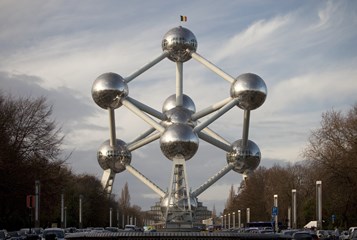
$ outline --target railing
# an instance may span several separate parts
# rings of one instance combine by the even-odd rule
[[[118,240],[122,239],[139,240],[181,240],[183,239],[188,240],[192,239],[201,240],[227,240],[229,239],[246,240],[262,239],[266,240],[270,239],[279,240],[290,240],[292,237],[276,234],[239,233],[229,232],[128,232],[122,231],[124,232],[104,233],[76,233],[70,234],[65,237],[68,240],[92,240],[96,239],[101,240]]]

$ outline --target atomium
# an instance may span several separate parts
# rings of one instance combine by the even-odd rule
[[[230,93],[232,98],[237,98],[239,101],[237,106],[244,110],[253,110],[261,106],[264,102],[266,98],[267,94],[267,88],[265,82],[258,75],[250,73],[239,75],[234,82],[231,87]]]
[[[99,164],[103,170],[105,170],[110,169],[116,173],[119,173],[125,170],[125,166],[131,162],[131,153],[128,151],[127,146],[125,142],[117,138],[114,146],[110,146],[110,141],[108,140],[102,143],[97,153],[97,159]]]
[[[197,151],[199,144],[199,140],[197,134],[193,132],[193,128],[188,125],[184,124],[174,124],[167,127],[167,128],[162,135],[160,139],[160,147],[162,152],[168,159],[172,160],[176,158],[182,158],[186,160],[190,159],[194,156]]]
[[[97,160],[103,171],[102,184],[107,193],[111,194],[115,175],[126,170],[133,175],[159,195],[164,223],[177,223],[177,227],[194,223],[198,202],[198,196],[231,170],[247,176],[259,166],[261,159],[261,153],[257,144],[250,140],[248,135],[249,131],[250,112],[258,108],[265,102],[267,95],[267,88],[263,78],[253,73],[245,73],[240,75],[235,79],[197,53],[197,40],[195,36],[189,29],[180,26],[171,29],[164,35],[161,44],[163,52],[155,59],[125,78],[116,73],[111,72],[100,75],[94,82],[92,86],[92,97],[95,103],[100,107],[107,110],[109,114],[109,126],[110,138],[101,145],[97,153]],[[164,59],[168,59],[176,64],[176,92],[165,99],[160,112],[141,102],[129,95],[129,83],[144,72]],[[221,101],[212,104],[198,111],[194,102],[183,90],[183,64],[190,60],[195,60],[229,82],[229,96]],[[172,170],[167,191],[163,190],[132,166],[132,152],[156,140],[159,140],[160,149],[163,155],[172,162]],[[186,166],[186,161],[193,158],[198,150],[201,141],[205,141],[213,146],[225,151],[227,164],[220,170],[195,190],[191,191],[188,181]],[[122,140],[116,138],[115,111],[120,107],[125,107],[149,125],[148,129],[128,144]],[[208,126],[236,106],[244,111],[242,138],[231,143]],[[231,132],[234,133],[233,125]],[[121,125],[124,130],[125,125]]]
[[[249,140],[248,141],[247,146],[244,146],[242,140],[236,140],[232,145],[232,151],[227,153],[227,163],[231,164],[235,165],[234,166],[233,170],[239,173],[248,175],[259,166],[261,159],[261,153],[259,148],[253,141]]]
[[[128,94],[128,87],[121,76],[117,74],[113,73],[104,73],[97,78],[94,82],[92,88],[92,97],[95,102],[99,106],[104,109],[112,108],[113,109],[119,108],[121,105],[121,99],[126,97]]]
[[[191,59],[191,57],[188,51],[197,51],[197,41],[195,35],[188,29],[180,26],[172,29],[167,32],[164,36],[162,42],[162,51],[168,51],[170,55],[167,57],[171,60],[175,62],[185,62]]]

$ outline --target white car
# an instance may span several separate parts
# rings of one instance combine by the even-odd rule
[[[124,231],[137,231],[137,227],[134,225],[125,225]]]
[[[48,228],[44,230],[42,236],[42,240],[64,240],[65,236],[65,233],[63,229],[59,228]]]

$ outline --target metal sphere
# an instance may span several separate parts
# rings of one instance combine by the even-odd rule
[[[174,124],[184,124],[194,127],[196,124],[197,123],[191,120],[192,112],[187,109],[183,107],[176,107],[174,108],[169,110],[165,112],[166,120],[161,122],[161,126],[162,125],[166,128],[171,125]]]
[[[232,145],[232,150],[231,152],[227,152],[227,163],[231,164],[235,164],[233,170],[239,173],[249,175],[249,173],[253,171],[259,166],[261,159],[261,153],[259,147],[253,141],[249,140],[246,148],[242,148],[242,140],[237,140],[239,141],[235,141]]]
[[[163,51],[167,51],[171,54],[167,57],[171,60],[175,62],[185,62],[191,59],[189,52],[185,50],[187,50],[196,52],[197,48],[197,41],[195,35],[191,31],[186,28],[179,26],[168,31],[164,36],[162,42],[162,47]]]
[[[164,113],[176,107],[176,94],[172,94],[174,95],[169,96],[164,102],[162,109],[163,114]],[[188,96],[184,94],[183,95],[183,100],[182,107],[187,109],[193,113],[197,112],[196,111],[196,108],[194,103],[192,99]]]
[[[193,128],[185,124],[174,124],[166,128],[160,139],[160,147],[162,152],[168,159],[172,160],[176,158],[182,158],[187,160],[193,157],[197,151],[199,143],[199,140],[197,134],[193,132]]]
[[[161,211],[164,216],[165,216],[167,209],[169,205],[169,198],[167,194],[165,197],[161,198],[160,205]],[[197,198],[190,196],[191,211],[192,209],[193,211],[197,208],[198,204]],[[183,199],[183,200],[178,202],[178,207],[182,209],[184,208],[188,208],[188,203],[187,199]],[[171,208],[173,208],[174,198],[170,198],[170,209],[172,210],[176,210]]]
[[[266,98],[267,94],[267,88],[264,80],[257,75],[252,73],[246,73],[237,77],[231,86],[230,93],[231,97],[239,99],[238,107],[244,110],[253,110],[261,106],[264,102]]]
[[[94,82],[92,88],[92,97],[97,105],[104,109],[115,109],[121,106],[121,100],[128,95],[128,87],[123,78],[119,74],[108,72],[110,73],[105,73],[99,76]]]
[[[103,170],[106,170],[110,168],[112,170],[116,173],[119,173],[125,170],[125,166],[131,162],[131,154],[127,147],[126,143],[120,139],[116,139],[115,146],[110,146],[110,141],[108,140],[102,143],[97,153],[97,159],[99,164]]]

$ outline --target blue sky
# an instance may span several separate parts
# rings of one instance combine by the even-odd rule
[[[89,173],[101,178],[102,172],[96,160],[96,152],[101,143],[109,138],[108,113],[94,103],[91,96],[92,83],[101,73],[114,72],[126,77],[162,53],[161,40],[167,31],[180,25],[192,30],[198,41],[198,53],[234,77],[247,72],[256,73],[264,79],[268,88],[268,96],[263,106],[251,112],[249,138],[258,144],[262,153],[261,166],[270,166],[275,163],[296,162],[302,160],[301,153],[306,145],[311,131],[319,127],[322,113],[332,109],[346,111],[356,102],[357,77],[357,2],[352,0],[330,1],[277,0],[271,1],[227,1],[166,1],[162,0],[146,1],[108,1],[80,0],[76,1],[44,0],[1,0],[0,5],[0,91],[15,96],[46,96],[54,108],[54,117],[66,136],[63,147],[67,152],[74,151],[67,164],[77,173]],[[164,100],[175,92],[175,64],[167,58],[129,83],[129,96],[161,111]],[[194,60],[184,63],[184,92],[193,99],[198,110],[213,104],[229,96],[230,84]],[[163,189],[167,188],[171,171],[171,162],[162,155],[157,141],[133,152],[132,165]],[[193,190],[226,165],[225,152],[201,141],[196,155],[187,162],[188,180]],[[137,204],[145,210],[159,199],[156,194],[126,171],[116,176],[113,192],[118,198],[124,184],[128,181],[132,204]],[[231,171],[198,198],[211,209],[214,204],[217,211],[222,211],[231,186],[239,187],[243,176]],[[116,110],[117,137],[129,143],[150,126],[123,107]],[[235,107],[209,127],[232,142],[242,137],[243,111]],[[180,22],[179,15],[188,15],[188,22]]]

